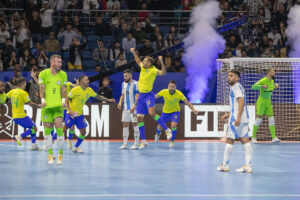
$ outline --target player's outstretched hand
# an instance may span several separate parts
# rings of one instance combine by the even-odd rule
[[[130,52],[133,53],[135,53],[135,49],[134,48],[130,48]]]
[[[263,90],[264,89],[267,89],[269,87],[266,85],[262,85]]]
[[[119,103],[118,105],[118,109],[122,110],[120,109],[122,109],[122,105],[120,101]]]
[[[196,115],[200,112],[196,110],[195,110],[191,111]]]
[[[135,104],[130,110],[130,113],[134,113],[134,112],[136,108]]]
[[[279,84],[275,84],[275,87],[276,89],[279,88]]]

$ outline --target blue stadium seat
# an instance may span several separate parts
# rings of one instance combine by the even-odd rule
[[[115,38],[112,36],[103,36],[102,41],[103,39],[104,45],[105,47],[109,49],[115,41]]]
[[[162,26],[161,25],[160,30],[163,34],[163,37],[167,35],[169,32],[169,27],[167,26]]]
[[[98,36],[96,35],[88,35],[87,38],[88,43],[88,47],[90,50],[94,50],[93,49],[98,47],[97,42],[97,40],[102,39]]]
[[[48,59],[49,58],[53,55],[55,54],[62,55],[61,52],[47,52]]]
[[[83,50],[82,53],[82,59],[85,60],[93,60],[92,52],[88,50]]]
[[[69,57],[69,53],[70,52],[66,51],[64,52],[63,53],[63,59],[68,59]]]
[[[125,55],[128,62],[135,60],[134,59],[134,57],[132,53],[126,53]]]
[[[143,46],[145,45],[143,44],[137,44],[136,47],[136,49],[139,49]]]
[[[90,69],[95,69],[97,65],[97,62],[92,60],[83,60],[82,65],[83,63],[83,68],[87,70]]]

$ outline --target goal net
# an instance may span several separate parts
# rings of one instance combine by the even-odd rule
[[[259,94],[259,90],[251,90],[252,85],[262,78],[266,76],[266,70],[271,68],[275,70],[276,74],[275,83],[279,83],[279,88],[273,91],[272,102],[274,112],[276,131],[277,137],[283,140],[294,141],[300,141],[300,109],[299,105],[300,101],[300,58],[231,58],[229,59],[218,59],[217,62],[218,67],[217,80],[217,103],[223,105],[229,105],[229,97],[230,87],[227,82],[227,71],[234,68],[238,69],[241,73],[240,83],[242,84],[246,91],[248,106],[255,106]],[[257,139],[264,141],[271,140],[271,135],[268,126],[268,121],[266,117],[264,117],[263,121],[257,133]]]

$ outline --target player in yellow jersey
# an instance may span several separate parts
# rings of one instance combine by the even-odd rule
[[[148,145],[146,141],[145,133],[144,120],[144,115],[149,113],[151,117],[155,119],[157,122],[165,131],[168,139],[171,139],[172,137],[171,129],[169,129],[159,116],[155,112],[155,93],[151,90],[153,89],[153,85],[157,75],[162,76],[166,74],[166,68],[163,61],[162,56],[158,57],[163,69],[159,70],[153,65],[154,59],[148,56],[146,56],[142,62],[135,52],[135,51],[132,47],[130,50],[135,58],[136,63],[140,66],[141,70],[139,79],[138,84],[138,90],[140,94],[138,99],[137,106],[138,125],[140,134],[142,141],[140,145],[139,149],[144,149]]]
[[[52,147],[53,143],[51,133],[51,129],[54,124],[57,134],[57,143],[59,151],[57,162],[58,165],[62,164],[63,152],[64,141],[63,124],[63,119],[64,107],[66,107],[66,94],[67,74],[61,70],[62,65],[62,61],[61,56],[55,54],[50,57],[50,68],[44,70],[39,74],[40,94],[41,98],[42,116],[42,121],[44,125],[44,138],[45,142],[48,152],[48,164],[54,164],[54,159]]]
[[[25,129],[25,132],[20,135],[14,136],[17,142],[21,147],[21,140],[29,135],[31,135],[31,140],[32,144],[31,149],[34,150],[40,150],[39,146],[36,143],[36,135],[37,129],[31,118],[27,116],[24,110],[24,104],[27,103],[31,105],[39,106],[31,101],[29,97],[29,94],[24,90],[26,86],[26,82],[25,78],[21,77],[23,78],[19,78],[16,80],[17,86],[17,88],[10,90],[7,94],[7,98],[11,99],[12,113],[12,117],[15,123],[21,126]]]
[[[5,86],[4,82],[0,80],[0,104],[4,104],[6,102],[7,98],[5,91]]]
[[[161,114],[161,118],[165,124],[166,123],[171,120],[172,137],[170,141],[169,147],[172,148],[174,147],[174,142],[177,132],[177,125],[179,121],[180,113],[180,104],[179,106],[180,101],[181,101],[188,105],[188,106],[196,116],[198,112],[182,93],[182,92],[176,89],[176,82],[172,80],[170,80],[168,85],[168,89],[161,90],[160,92],[155,95],[155,98],[158,98],[163,97],[164,99],[163,113]],[[155,136],[155,142],[158,142],[161,133],[162,127],[158,124],[157,131],[157,132]]]
[[[92,88],[89,87],[89,80],[87,76],[81,76],[79,79],[79,86],[75,87],[71,91],[68,95],[67,104],[68,109],[65,121],[65,125],[69,128],[74,127],[75,124],[78,129],[79,129],[80,133],[80,134],[74,148],[73,147],[73,152],[83,153],[81,152],[83,152],[79,147],[82,142],[83,141],[86,134],[86,129],[87,125],[85,121],[85,119],[83,115],[83,107],[87,100],[91,97],[93,97],[99,100],[102,100],[110,102],[115,102],[115,100],[113,99],[108,99],[95,93]]]

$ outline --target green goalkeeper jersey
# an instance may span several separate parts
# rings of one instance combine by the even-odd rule
[[[264,77],[253,85],[252,86],[252,90],[260,90],[260,94],[258,99],[269,100],[271,100],[271,98],[273,91],[275,88],[274,80],[269,80],[268,77]],[[267,87],[267,89],[262,88],[263,85],[266,85]]]

